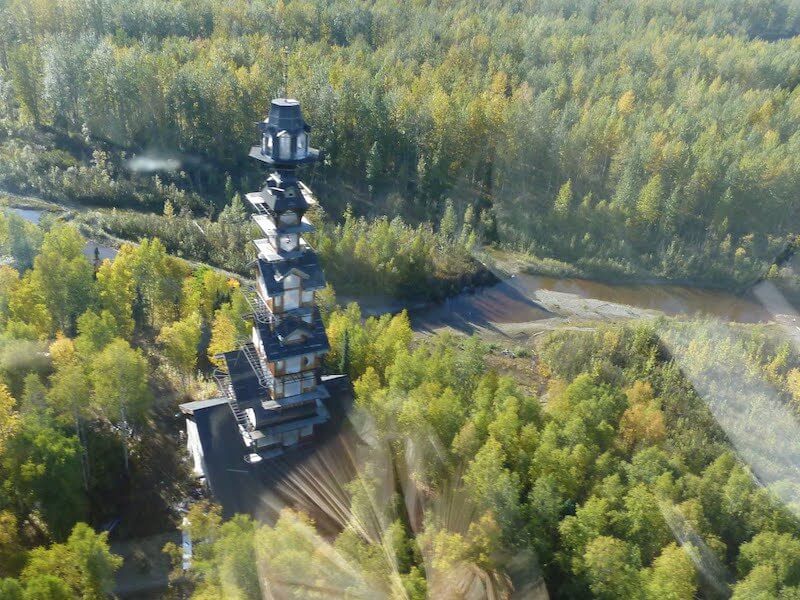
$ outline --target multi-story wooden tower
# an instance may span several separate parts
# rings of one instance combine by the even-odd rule
[[[252,338],[237,350],[222,354],[227,370],[217,372],[217,381],[230,406],[248,451],[245,459],[251,462],[280,455],[287,448],[310,439],[316,427],[328,420],[329,414],[323,402],[329,395],[320,378],[321,363],[329,345],[315,301],[315,291],[325,286],[324,276],[316,254],[301,236],[314,228],[304,215],[315,201],[310,190],[296,178],[296,167],[318,160],[319,152],[309,147],[309,126],[303,119],[298,101],[291,99],[272,100],[268,117],[260,124],[261,144],[251,149],[250,156],[268,164],[270,171],[263,189],[246,195],[254,210],[253,218],[265,237],[253,241],[257,251],[254,288],[247,293],[252,309]]]

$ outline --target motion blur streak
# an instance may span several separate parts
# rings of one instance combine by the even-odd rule
[[[743,339],[735,326],[709,321],[678,324],[667,322],[660,330],[661,339],[698,394],[705,402],[742,460],[749,466],[756,482],[778,497],[795,515],[800,516],[798,493],[800,489],[800,451],[796,443],[800,436],[800,425],[797,418],[781,400],[779,390],[750,365]]]
[[[694,563],[705,582],[723,597],[730,596],[729,584],[733,579],[725,567],[689,521],[687,517],[683,512],[680,507],[666,501],[660,501],[659,507],[665,520],[676,540]]]
[[[138,155],[130,159],[126,163],[126,167],[131,171],[137,173],[149,173],[159,171],[177,171],[181,166],[181,162],[174,158],[166,158],[146,154],[142,155]]]

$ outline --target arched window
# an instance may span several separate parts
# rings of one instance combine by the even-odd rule
[[[291,136],[285,131],[281,131],[278,135],[278,139],[279,159],[291,159]]]
[[[296,145],[296,154],[297,158],[304,158],[307,154],[307,133],[301,133],[297,136]]]
[[[286,234],[280,237],[280,249],[286,251],[290,251],[294,250],[297,246],[297,234]]]

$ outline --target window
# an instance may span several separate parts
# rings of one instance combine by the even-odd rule
[[[278,134],[279,146],[279,159],[291,159],[291,137],[286,131],[282,131]]]
[[[281,244],[281,249],[287,251],[294,250],[297,245],[297,236],[292,234],[287,234],[283,236],[282,235],[280,240]]]
[[[296,156],[299,158],[304,158],[307,153],[307,134],[301,133],[297,136],[296,145]]]

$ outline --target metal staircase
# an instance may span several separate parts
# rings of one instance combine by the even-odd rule
[[[227,400],[237,423],[247,431],[252,431],[254,426],[239,405],[233,392],[229,376],[219,369],[215,369],[213,375],[218,387]]]
[[[251,310],[251,315],[258,323],[267,324],[274,322],[274,316],[258,293],[254,285],[250,284],[242,287],[242,292]]]
[[[251,367],[255,373],[258,379],[259,386],[265,389],[271,389],[273,386],[273,379],[272,375],[263,365],[253,343],[249,340],[241,344],[240,349],[247,359]]]

